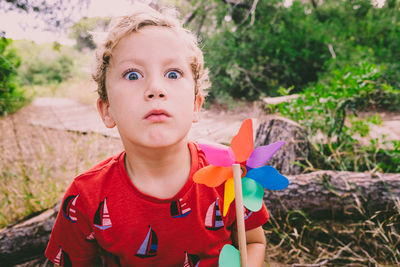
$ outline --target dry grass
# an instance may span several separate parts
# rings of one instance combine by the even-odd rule
[[[381,210],[369,215],[361,207],[357,213],[341,220],[330,220],[322,221],[314,220],[300,211],[293,211],[284,217],[276,218],[272,217],[265,227],[265,232],[268,239],[267,252],[267,261],[279,262],[285,266],[374,266],[400,266],[400,213],[399,198],[393,197],[394,209]],[[351,218],[361,218],[355,220]]]
[[[122,150],[119,139],[108,138],[98,134],[87,134],[83,135],[78,133],[44,128],[29,124],[29,118],[35,114],[32,106],[27,106],[15,114],[0,118],[0,227],[3,227],[34,212],[48,208],[59,200],[68,185],[76,175],[109,156]]]

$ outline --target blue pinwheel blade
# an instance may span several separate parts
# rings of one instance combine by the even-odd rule
[[[277,171],[274,167],[270,166],[263,166],[263,167],[252,169],[251,170],[247,172],[246,177],[250,178],[261,184],[264,188],[272,190],[281,190],[285,188],[289,185],[289,180],[284,176]]]

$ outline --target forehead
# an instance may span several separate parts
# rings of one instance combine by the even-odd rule
[[[183,35],[169,28],[160,26],[145,26],[136,32],[130,33],[122,38],[114,48],[112,52],[112,63],[117,64],[132,60],[140,62],[159,61],[168,61],[189,63],[189,59],[194,55]]]

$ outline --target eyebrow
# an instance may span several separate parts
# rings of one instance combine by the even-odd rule
[[[147,60],[144,58],[129,58],[127,59],[123,59],[122,61],[115,63],[119,65],[125,63],[133,63],[139,65],[145,65],[145,64]],[[165,59],[160,63],[163,65],[168,65],[172,63],[174,63],[180,61],[180,58],[178,57],[170,57]]]

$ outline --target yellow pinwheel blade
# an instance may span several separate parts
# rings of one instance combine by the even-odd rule
[[[235,197],[234,182],[233,178],[231,177],[225,182],[224,197],[223,216],[225,217],[229,209],[230,205],[233,201]]]

